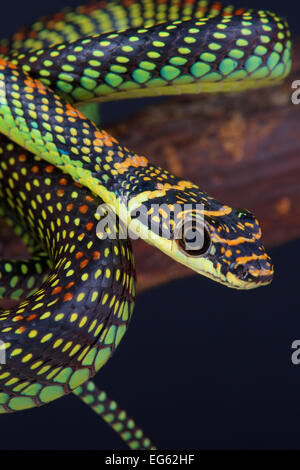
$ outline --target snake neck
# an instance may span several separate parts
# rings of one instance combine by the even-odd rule
[[[152,96],[172,94],[226,91],[235,91],[263,86],[281,81],[289,72],[291,64],[291,48],[290,33],[287,24],[274,14],[261,11],[246,11],[237,16],[229,15],[179,21],[173,21],[142,28],[131,28],[121,32],[104,34],[98,37],[79,39],[73,43],[53,46],[43,50],[20,53],[12,50],[10,57],[14,64],[56,91],[70,102],[104,101],[142,96]],[[51,66],[55,59],[55,67]]]

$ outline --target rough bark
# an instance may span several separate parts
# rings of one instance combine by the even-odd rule
[[[287,242],[300,236],[300,105],[294,105],[291,101],[292,90],[291,85],[294,80],[300,80],[300,40],[295,44],[293,71],[283,85],[236,94],[224,94],[174,97],[162,103],[149,106],[146,110],[123,123],[112,127],[109,131],[128,147],[141,154],[145,154],[153,163],[158,164],[185,179],[189,179],[198,184],[201,188],[221,201],[234,206],[248,208],[258,217],[262,225],[265,245],[269,247]],[[161,253],[139,240],[134,244],[138,276],[138,291],[190,274],[189,270],[177,264]],[[0,256],[22,256],[23,251],[18,240],[12,236],[8,229],[1,225],[0,230]]]

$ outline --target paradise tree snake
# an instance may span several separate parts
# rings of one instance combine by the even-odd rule
[[[247,211],[231,208],[206,195],[193,183],[181,180],[125,148],[73,107],[73,103],[165,94],[228,91],[275,84],[289,73],[291,62],[291,43],[288,25],[275,14],[223,7],[219,3],[202,1],[127,1],[98,2],[98,3],[45,18],[0,44],[0,129],[1,133],[0,190],[3,216],[23,233],[34,257],[28,262],[1,261],[1,295],[22,301],[15,307],[0,314],[0,335],[6,355],[6,364],[0,366],[0,413],[10,412],[41,405],[73,391],[105,419],[132,448],[151,448],[151,442],[127,415],[89,380],[109,359],[126,331],[134,305],[134,264],[129,240],[99,239],[96,234],[97,208],[102,202],[109,204],[120,219],[132,222],[131,229],[145,238],[151,235],[150,221],[135,220],[134,214],[143,205],[160,231],[164,223],[164,213],[151,214],[153,204],[192,204],[191,217],[196,216],[196,204],[202,204],[207,242],[203,250],[191,254],[174,236],[177,221],[173,217],[170,238],[160,236],[150,242],[176,260],[209,277],[230,287],[246,289],[270,283],[273,273],[272,264],[261,243],[261,232],[258,221]]]

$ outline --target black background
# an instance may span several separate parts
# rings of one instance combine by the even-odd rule
[[[294,366],[291,361],[291,343],[300,337],[300,307],[299,303],[300,261],[300,240],[270,251],[276,268],[276,276],[271,286],[248,292],[233,291],[196,275],[147,292],[139,296],[130,328],[115,355],[94,380],[125,408],[160,449],[299,449],[300,395],[300,366]],[[68,396],[41,408],[0,416],[0,449],[122,449],[126,447],[112,430],[74,396]],[[1,2],[1,36],[8,36],[23,24],[29,24],[41,14],[57,11],[66,5],[76,5],[83,2],[54,0],[40,3],[29,0],[22,2]],[[236,5],[275,10],[288,18],[294,34],[300,33],[298,24],[300,16],[298,3],[269,0],[247,2],[235,1]],[[104,124],[112,122],[129,113],[129,102],[123,102],[105,105]],[[150,101],[130,101],[130,112],[137,110]]]

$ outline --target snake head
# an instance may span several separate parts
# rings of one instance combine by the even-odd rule
[[[173,259],[197,272],[229,287],[240,289],[249,289],[269,284],[273,277],[273,265],[262,244],[262,233],[258,220],[249,211],[230,207],[221,203],[208,195],[192,182],[180,179],[167,171],[151,165],[147,165],[135,170],[126,186],[132,185],[135,181],[134,190],[130,195],[128,207],[132,222],[130,226],[133,232],[146,241],[158,248]]]
[[[201,274],[229,287],[239,289],[250,289],[269,284],[273,277],[273,265],[262,244],[262,232],[258,221],[248,210],[232,208],[219,202],[200,191],[198,187],[194,185],[190,187],[184,182],[184,189],[176,185],[144,202],[146,216],[139,227],[139,233],[144,232],[143,238],[175,260]],[[174,205],[179,202],[180,210],[171,216]],[[164,234],[163,227],[172,228],[169,235]],[[152,208],[158,206],[158,211]],[[156,237],[152,236],[155,231]]]
[[[189,214],[189,221],[180,238],[174,238],[174,245],[173,252],[181,251],[178,260],[195,271],[229,287],[240,289],[250,289],[269,284],[272,280],[274,271],[271,260],[265,250],[261,240],[262,234],[258,220],[248,210],[231,208],[217,204],[220,206],[204,210],[198,223],[199,245],[195,244],[197,230],[197,213]],[[190,240],[194,242],[194,247],[190,248]],[[216,200],[213,205],[216,206]]]

